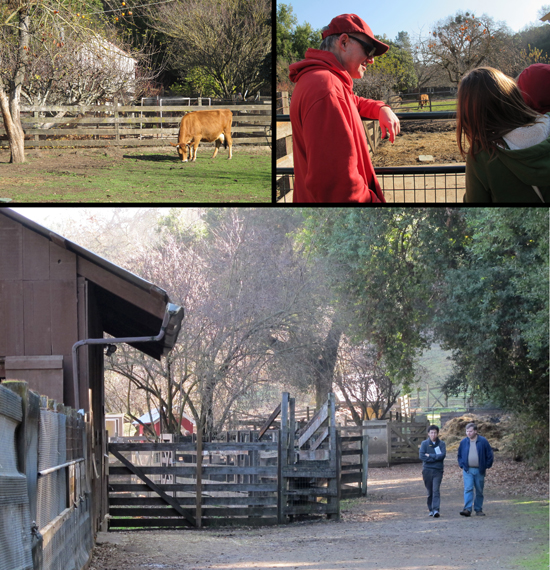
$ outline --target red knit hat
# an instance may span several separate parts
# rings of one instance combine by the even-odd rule
[[[368,36],[376,50],[373,56],[378,56],[384,54],[389,48],[389,46],[377,40],[369,27],[361,18],[354,14],[343,14],[332,19],[329,25],[323,28],[322,33],[322,38],[324,39],[331,35],[354,32],[357,33],[362,33]]]
[[[528,106],[540,113],[544,114],[550,112],[550,64],[544,64],[538,63],[527,67],[520,75],[517,80],[518,86],[522,93],[523,99]]]

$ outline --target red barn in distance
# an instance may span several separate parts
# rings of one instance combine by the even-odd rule
[[[155,434],[160,435],[160,415],[158,409],[151,410],[151,415],[147,413],[140,417],[139,421],[134,421],[133,424],[138,430],[137,435],[144,435],[144,425],[154,425]],[[194,433],[195,421],[183,411],[181,420],[182,432],[186,436],[186,430],[190,434]]]

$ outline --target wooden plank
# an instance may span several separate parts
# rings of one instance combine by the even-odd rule
[[[323,431],[321,433],[310,445],[310,450],[312,451],[318,448],[324,441],[329,435],[329,428],[325,427]]]
[[[274,492],[267,496],[253,496],[213,497],[203,493],[202,501],[204,505],[210,506],[219,504],[230,505],[272,506],[276,504],[276,496]],[[112,506],[161,506],[166,504],[162,499],[150,497],[135,497],[119,496],[111,494],[108,502]],[[188,497],[177,497],[178,503],[183,506],[195,506],[195,496]]]
[[[337,473],[335,469],[328,469],[330,468],[322,469],[309,469],[305,467],[296,470],[289,468],[283,469],[282,476],[286,478],[326,478],[328,479],[336,477]]]
[[[205,482],[203,493],[214,492],[277,492],[277,483],[271,483],[246,484],[226,483],[211,483]],[[152,491],[144,484],[126,484],[110,482],[109,484],[112,493],[125,493],[132,492],[139,493]],[[196,489],[195,483],[191,484],[159,484],[158,486],[166,492],[187,492],[194,493]]]
[[[49,261],[50,267],[49,272],[50,280],[61,281],[75,281],[76,277],[76,254],[66,249],[64,239],[59,237],[52,232],[50,236],[54,241],[49,241]]]
[[[276,477],[277,473],[277,466],[267,467],[253,467],[214,465],[203,464],[202,469],[202,473],[204,477],[209,477],[219,475],[256,475]],[[143,473],[149,475],[165,475],[194,477],[197,470],[195,466],[186,467],[172,466],[167,467],[159,466],[152,467],[146,466],[139,467]],[[124,467],[114,466],[110,466],[110,473],[113,475],[126,475],[130,474],[130,470]]]
[[[49,252],[49,240],[38,233],[22,226],[22,238],[23,242],[22,261],[23,280],[34,281],[47,281],[50,277]]]
[[[22,226],[17,222],[2,215],[0,217],[0,279],[3,281],[18,281],[22,279],[23,271],[23,243]]]
[[[65,281],[52,281],[50,293],[51,315],[51,349],[53,353],[63,355],[63,376],[69,381],[65,381],[64,404],[79,410],[79,392],[74,390],[73,375],[72,346],[78,337],[78,315],[76,270],[74,271],[71,280]]]
[[[0,313],[2,316],[2,324],[0,327],[0,353],[3,355],[24,355],[24,329],[22,325],[24,310],[23,285],[22,281],[0,281]],[[0,272],[0,280],[4,277]],[[2,255],[0,246],[0,258]]]
[[[109,519],[109,530],[115,528],[123,528],[127,529],[136,528],[152,528],[156,527],[163,528],[189,528],[189,523],[182,518],[177,518],[164,519],[142,519],[138,518],[120,519]]]
[[[188,510],[181,508],[175,499],[167,495],[158,485],[154,483],[144,475],[139,467],[133,465],[122,455],[116,451],[112,453],[124,464],[131,469],[133,473],[143,480],[150,489],[155,492],[169,504],[175,508],[177,512],[187,520],[191,525],[195,526],[196,524],[194,517],[190,514]]]
[[[359,470],[359,472],[362,468],[362,464],[349,464],[351,465],[346,464],[342,464],[341,467],[341,471],[343,472],[355,470]]]
[[[281,404],[280,402],[265,423],[260,430],[258,437],[259,441],[272,424],[274,421],[279,415],[281,411]]]
[[[346,450],[342,450],[341,452],[341,456],[351,456],[360,455],[362,454],[362,450],[360,449],[348,449]]]
[[[158,452],[162,451],[183,452],[196,452],[196,444],[191,442],[187,443],[159,443],[149,442],[147,443],[109,443],[109,449],[115,449],[120,452],[141,451],[153,451]],[[217,451],[228,454],[237,453],[245,451],[274,451],[278,449],[278,444],[275,442],[216,442],[212,443],[203,443],[203,450],[210,453]]]
[[[158,113],[163,112],[191,112],[201,110],[212,110],[227,109],[235,112],[262,111],[271,114],[270,102],[269,104],[232,105],[192,106],[176,105],[162,106],[158,105],[152,106],[128,106],[122,105],[117,107],[118,112],[154,112]],[[25,105],[21,107],[21,113],[34,112],[60,112],[64,111],[70,113],[81,114],[85,112],[106,113],[113,113],[115,108],[111,105],[102,105],[76,106],[65,105],[29,106]],[[53,118],[44,118],[45,123]],[[37,118],[32,118],[35,122]],[[66,117],[60,119],[66,119]]]
[[[340,480],[342,484],[353,482],[359,482],[359,484],[362,480],[362,473],[360,472],[356,472],[352,473],[341,473]]]
[[[331,507],[327,504],[321,503],[309,503],[306,505],[295,505],[289,506],[284,509],[284,515],[297,515],[320,514],[337,514],[338,510],[333,507]]]
[[[135,507],[116,507],[110,506],[109,511],[109,515],[113,517],[169,517],[173,516],[181,519],[181,515],[174,509],[170,507],[160,508],[147,507],[143,508]]]
[[[302,447],[322,424],[328,417],[328,406],[326,402],[321,408],[304,428],[301,433],[301,435],[298,440],[298,447]]]
[[[22,356],[10,356],[6,357],[6,364],[8,369],[13,370],[26,370],[30,369],[39,370],[62,369],[63,357],[58,355],[49,355],[47,356],[36,356],[32,357]]]
[[[142,147],[160,146],[168,147],[169,143],[168,139],[155,138],[140,140],[137,138],[128,138],[122,139],[118,142],[112,138],[108,139],[88,140],[57,140],[25,141],[25,148],[54,148],[105,147],[109,148]],[[268,142],[264,136],[259,136],[255,137],[233,137],[233,145],[234,151],[241,144],[250,144],[258,146],[268,146]],[[0,141],[0,148],[9,148],[9,145],[4,141]],[[271,142],[271,138],[269,138],[269,145]]]
[[[363,435],[362,452],[363,450],[362,459],[362,476],[361,491],[363,496],[367,496],[368,473],[369,453],[368,449],[369,439],[366,428],[367,420],[363,420]]]
[[[287,496],[290,497],[300,496],[304,496],[325,497],[333,494],[333,492],[326,487],[306,487],[308,488],[295,489],[291,489],[287,491]]]
[[[24,318],[21,314],[21,319],[23,323],[25,343],[25,354],[29,356],[34,355],[50,355],[52,343],[51,332],[51,315],[50,294],[51,282],[46,280],[44,281],[23,281],[24,308]],[[52,394],[47,395],[54,397]]]
[[[253,516],[276,516],[276,506],[268,507],[258,506],[260,507],[208,507],[203,509],[203,516],[207,517],[228,518],[242,516],[240,517]],[[137,507],[121,508],[110,508],[110,514],[114,517],[138,517],[142,518],[155,517],[167,517],[174,516],[181,518],[175,510],[171,508],[135,508]]]
[[[276,125],[276,139],[279,140],[287,137],[292,135],[292,127],[290,122],[277,122]]]
[[[287,155],[278,159],[277,158],[276,165],[278,167],[292,167],[294,166],[293,159],[293,153],[291,153]]]
[[[132,518],[128,519],[109,519],[109,530],[114,529],[121,529],[123,528],[127,530],[145,528],[182,528],[186,526],[181,519],[172,518],[164,519],[147,519]],[[278,524],[277,518],[271,517],[236,517],[231,519],[227,518],[222,521],[219,518],[203,520],[203,527],[211,527],[230,526],[234,527],[245,526],[265,526]]]

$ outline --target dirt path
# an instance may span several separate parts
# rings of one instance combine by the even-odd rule
[[[245,569],[268,570],[397,570],[507,570],[548,568],[548,560],[541,566],[525,561],[535,553],[541,553],[548,544],[548,501],[539,497],[536,501],[503,495],[488,476],[486,487],[485,517],[464,518],[458,514],[462,507],[462,487],[459,470],[449,463],[442,485],[442,516],[438,519],[429,518],[419,465],[396,466],[390,469],[371,469],[369,473],[369,496],[342,504],[342,520],[338,522],[326,521],[312,522],[273,527],[198,531],[160,531],[100,534],[90,570],[141,570],[159,568],[170,570],[238,570]]]

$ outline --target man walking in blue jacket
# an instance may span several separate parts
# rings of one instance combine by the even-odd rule
[[[464,489],[464,508],[459,514],[467,517],[471,515],[472,504],[477,516],[485,516],[482,510],[484,481],[486,470],[492,466],[493,462],[493,452],[488,440],[477,433],[477,426],[474,422],[466,425],[466,433],[467,437],[462,440],[459,446],[458,453],[458,462],[460,467],[463,471]],[[474,499],[474,487],[475,489],[475,502]]]
[[[443,462],[446,455],[446,450],[445,443],[438,438],[439,430],[438,426],[430,425],[428,429],[428,439],[422,442],[419,451],[419,456],[423,463],[423,479],[428,494],[427,501],[430,516],[437,518],[440,516],[440,486],[443,475]]]

